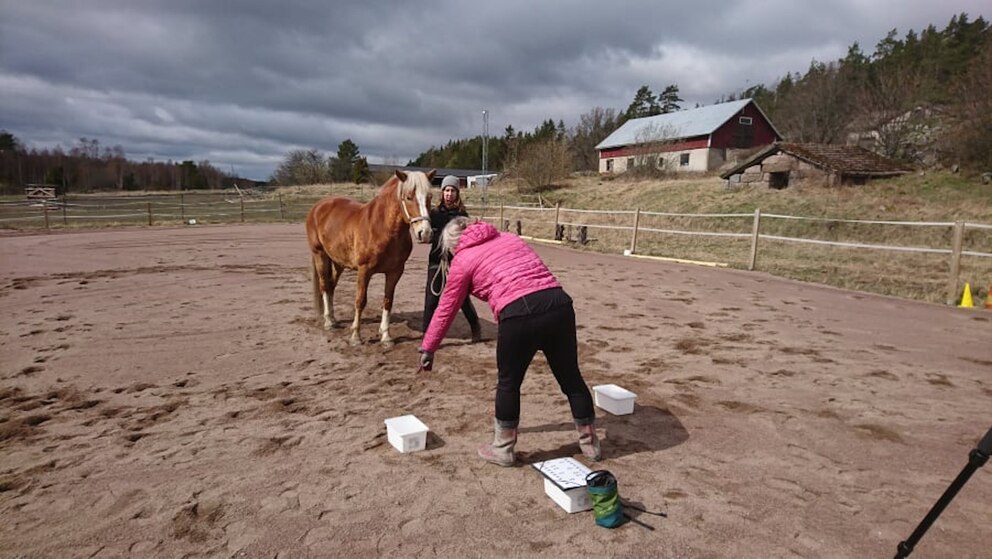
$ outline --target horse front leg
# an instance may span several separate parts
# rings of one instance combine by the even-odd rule
[[[367,290],[371,275],[366,267],[358,267],[356,286],[355,313],[352,329],[351,346],[359,346],[362,342],[360,334],[360,325],[361,315],[367,303]]]
[[[390,347],[395,343],[389,334],[389,325],[394,293],[397,284],[403,272],[402,269],[396,272],[386,273],[382,317],[379,330],[381,338],[381,344],[386,347]]]

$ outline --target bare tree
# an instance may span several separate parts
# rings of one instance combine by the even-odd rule
[[[859,144],[891,158],[909,162],[921,162],[926,151],[932,151],[933,141],[931,132],[935,126],[930,108],[919,103],[922,80],[918,70],[907,66],[892,66],[880,69],[864,81],[854,94],[858,128],[862,130],[859,134]]]
[[[957,101],[951,108],[951,125],[947,127],[943,136],[945,146],[954,161],[974,169],[987,172],[992,171],[992,95],[988,92],[992,91],[992,41],[988,41],[967,74],[954,88]]]
[[[675,170],[675,163],[672,159],[674,153],[668,151],[674,138],[677,137],[677,131],[669,125],[650,124],[643,127],[635,136],[635,144],[630,148],[633,165],[628,167],[626,173],[632,176],[641,177],[662,176]]]
[[[848,92],[840,77],[839,66],[835,64],[825,64],[814,61],[809,70],[801,79],[793,85],[789,96],[783,100],[777,114],[777,121],[781,123],[784,135],[792,141],[819,143],[837,143],[842,140],[848,121],[849,109]]]
[[[580,116],[578,124],[573,128],[570,140],[570,146],[573,158],[573,169],[577,171],[598,171],[599,156],[595,146],[604,139],[619,126],[619,117],[614,109],[605,109],[601,107],[596,107]]]
[[[570,167],[570,155],[566,142],[553,139],[529,144],[519,152],[513,165],[509,170],[509,174],[517,177],[524,181],[531,191],[537,192],[549,189],[559,180],[569,175]]]
[[[330,172],[327,160],[317,149],[295,150],[289,152],[286,157],[273,174],[271,179],[279,185],[293,185],[316,184],[327,182],[330,176]]]

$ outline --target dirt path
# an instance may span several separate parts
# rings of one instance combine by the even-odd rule
[[[962,310],[802,284],[753,273],[654,262],[540,246],[536,248],[576,301],[582,369],[590,385],[616,383],[639,394],[633,416],[600,416],[606,467],[619,477],[621,496],[669,517],[639,516],[653,531],[631,524],[612,531],[594,527],[590,513],[567,515],[543,494],[541,477],[529,467],[500,469],[477,460],[473,449],[490,435],[495,329],[486,305],[476,302],[485,321],[483,344],[470,345],[467,324],[459,318],[430,375],[415,374],[426,252],[418,246],[399,285],[391,350],[374,344],[383,279],[374,279],[364,326],[365,346],[349,348],[345,329],[323,333],[311,319],[308,259],[301,224],[120,230],[0,238],[0,555],[7,557],[296,557],[383,556],[852,557],[890,557],[967,462],[968,453],[992,424],[992,312]],[[992,545],[992,469],[980,469],[915,550],[913,557],[987,557]],[[525,380],[519,455],[523,462],[579,454],[566,405],[542,359]],[[388,446],[383,419],[412,412],[432,428],[427,451],[403,455]],[[337,317],[352,317],[353,273],[339,288]]]

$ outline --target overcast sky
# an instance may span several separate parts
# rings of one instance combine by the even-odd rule
[[[72,147],[80,137],[97,138],[103,146],[122,145],[131,160],[208,160],[223,170],[265,180],[290,149],[313,148],[332,154],[343,139],[351,138],[371,162],[405,163],[431,146],[483,133],[483,108],[489,112],[489,135],[501,135],[507,125],[530,131],[547,117],[570,126],[593,107],[625,109],[639,86],[647,84],[656,94],[672,83],[679,85],[686,107],[712,103],[720,97],[758,83],[771,85],[787,71],[805,71],[811,60],[834,61],[856,40],[868,54],[890,29],[918,31],[931,23],[941,30],[955,13],[990,19],[989,0],[761,0],[670,2],[657,0],[600,2],[555,0],[360,0],[0,0],[0,127],[16,135],[27,147]]]

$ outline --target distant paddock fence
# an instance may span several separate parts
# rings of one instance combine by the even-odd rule
[[[498,228],[532,238],[608,253],[686,261],[754,270],[851,289],[952,304],[958,301],[964,282],[981,289],[992,285],[992,225],[962,221],[938,222],[841,219],[794,216],[760,212],[698,214],[643,211],[639,209],[593,210],[576,208],[499,205],[468,207],[470,214],[494,223]],[[320,194],[240,196],[229,193],[185,192],[174,194],[131,196],[81,196],[68,199],[0,202],[0,228],[45,229],[103,226],[184,225],[226,223],[301,222]],[[348,194],[355,199],[367,199],[374,191],[368,189]]]
[[[0,207],[0,228],[68,228],[76,226],[112,225],[156,225],[302,221],[310,208],[321,196],[310,197],[273,195],[268,197],[250,197],[225,194],[201,193],[183,193],[174,195],[99,197],[82,197],[63,200],[1,202]]]
[[[510,206],[491,207],[483,218],[495,222],[498,228],[540,240],[587,246],[601,252],[689,261],[699,264],[766,270],[774,274],[827,283],[827,276],[842,275],[848,278],[843,287],[896,294],[954,305],[959,300],[965,280],[978,287],[992,286],[992,225],[962,221],[942,222],[842,219],[794,216],[760,212],[695,214],[623,210],[604,211],[559,207],[541,208]],[[906,293],[899,290],[908,283],[912,284]]]

